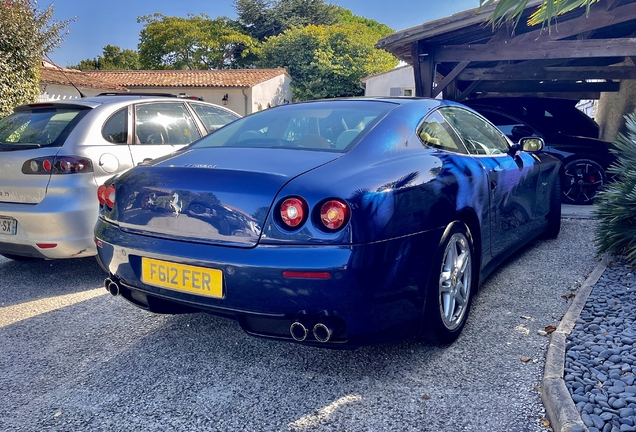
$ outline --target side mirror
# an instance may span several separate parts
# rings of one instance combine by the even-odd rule
[[[545,144],[543,138],[533,137],[526,137],[519,140],[519,145],[523,151],[532,152],[539,151],[543,149]]]

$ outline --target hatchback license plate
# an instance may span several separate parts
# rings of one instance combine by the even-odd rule
[[[0,234],[9,235],[16,235],[17,229],[17,222],[15,219],[7,218],[0,218]]]
[[[174,263],[142,257],[142,283],[187,293],[204,296],[218,298],[223,298],[223,276],[221,270]]]

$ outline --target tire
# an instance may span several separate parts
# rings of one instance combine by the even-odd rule
[[[5,253],[1,254],[0,255],[8,259],[16,261],[28,262],[29,261],[37,261],[42,259],[40,258],[39,258],[24,256],[9,254],[3,254]]]
[[[607,176],[605,170],[595,161],[588,159],[577,159],[569,162],[562,168],[561,177],[562,201],[567,204],[584,205],[590,205],[598,192],[607,182]]]
[[[452,223],[446,231],[439,245],[427,289],[427,296],[425,310],[425,319],[422,336],[435,342],[443,344],[449,344],[456,340],[464,327],[470,308],[472,296],[476,289],[477,273],[474,246],[470,232],[464,223],[456,221]]]
[[[548,226],[544,236],[550,239],[555,239],[560,232],[561,224],[561,189],[560,178],[557,176],[553,185],[550,198],[550,207],[549,212],[546,218]]]

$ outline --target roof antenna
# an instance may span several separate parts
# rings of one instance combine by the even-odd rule
[[[86,97],[79,89],[64,72],[63,68],[52,61],[49,56],[45,54],[46,59],[52,64],[58,68],[58,69],[62,74],[68,81],[77,91],[82,99]]]

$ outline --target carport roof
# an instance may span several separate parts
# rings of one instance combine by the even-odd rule
[[[636,78],[636,0],[600,0],[591,7],[590,16],[585,16],[585,8],[580,8],[561,16],[550,28],[530,27],[526,25],[527,18],[542,1],[530,1],[514,33],[509,25],[495,29],[487,22],[494,7],[469,10],[397,32],[380,40],[376,46],[392,53],[402,60],[414,66],[417,96],[434,96],[444,90],[446,98],[458,100],[491,94],[502,95],[540,95],[587,99],[598,98],[603,91],[618,91],[621,80]]]

